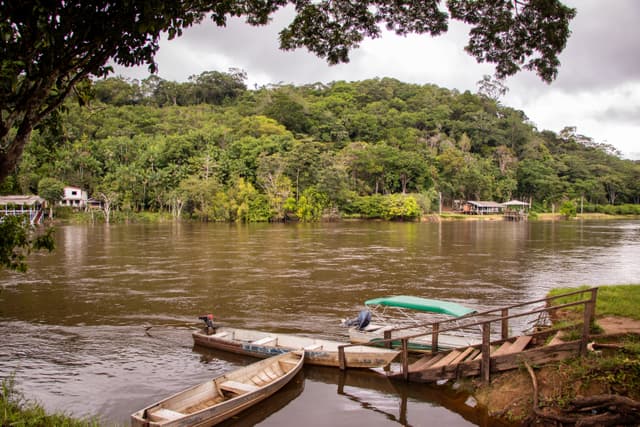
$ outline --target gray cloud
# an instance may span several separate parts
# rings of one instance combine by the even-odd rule
[[[572,34],[565,50],[560,57],[562,65],[560,74],[556,83],[558,87],[568,91],[585,88],[612,87],[625,80],[640,80],[640,28],[637,24],[637,20],[640,15],[640,1],[620,1],[574,0],[566,2],[577,8],[577,15],[572,24]]]

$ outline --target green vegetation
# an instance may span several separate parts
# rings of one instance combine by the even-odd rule
[[[535,371],[530,372],[524,369],[504,373],[493,378],[490,385],[478,387],[474,392],[480,403],[486,405],[490,411],[500,414],[511,422],[529,425],[537,424],[548,425],[564,424],[571,425],[637,425],[637,408],[640,397],[640,335],[636,332],[621,336],[617,334],[593,337],[594,351],[589,351],[587,355],[535,367]],[[637,307],[640,302],[640,285],[599,286],[596,311],[598,316],[607,315],[638,319]],[[587,299],[589,291],[582,295],[560,298],[553,303],[557,305]],[[551,291],[548,296],[555,296],[579,290],[587,290],[592,287],[584,286],[577,288],[558,288]],[[539,404],[532,410],[532,375],[536,376],[538,386],[535,391]],[[578,315],[573,310],[560,316],[561,322]],[[566,339],[579,339],[579,332],[574,336]],[[554,321],[554,327],[561,327]]]
[[[640,312],[637,307],[640,307],[640,285],[633,285],[600,286],[598,290],[596,308],[596,316],[617,316],[640,320]],[[588,293],[558,299],[554,301],[554,305],[558,305],[578,301],[588,298]],[[573,288],[554,288],[549,293],[549,297],[583,289],[590,289],[590,287],[584,286]],[[574,310],[582,310],[582,306],[577,306]]]
[[[12,377],[2,381],[0,396],[0,426],[47,427],[76,427],[99,426],[98,422],[94,420],[79,420],[66,415],[58,413],[52,414],[47,414],[43,407],[36,403],[26,400],[20,392],[15,387],[13,376]]]
[[[38,250],[46,250],[50,251],[54,249],[53,231],[52,227],[38,234],[29,225],[29,221],[28,217],[12,216],[6,216],[0,222],[0,268],[4,267],[13,270],[24,272],[27,268],[26,257],[31,251]]]
[[[125,221],[141,212],[168,214],[177,219],[237,222],[300,220],[309,222],[335,216],[409,221],[438,210],[440,194],[445,206],[451,206],[454,200],[532,200],[535,212],[559,211],[571,218],[580,205],[580,212],[640,213],[640,163],[621,159],[610,145],[600,144],[567,128],[558,134],[534,129],[523,112],[504,106],[484,94],[461,93],[431,85],[408,84],[389,78],[299,86],[277,85],[247,91],[243,73],[233,69],[229,73],[205,72],[186,83],[167,82],[155,76],[138,82],[112,77],[93,84],[94,101],[82,108],[69,101],[66,112],[35,131],[19,166],[1,188],[4,193],[35,193],[58,182],[81,187],[103,204],[103,221]]]
[[[555,79],[559,65],[558,55],[565,47],[570,34],[569,25],[577,11],[556,0],[496,3],[492,0],[452,0],[441,6],[436,2],[412,2],[411,7],[388,0],[375,0],[352,2],[287,0],[279,1],[209,1],[143,0],[132,2],[101,0],[27,1],[0,2],[0,142],[0,183],[14,171],[33,130],[48,120],[55,119],[64,100],[74,91],[84,105],[90,76],[104,77],[112,70],[111,63],[127,66],[147,64],[153,74],[157,68],[154,60],[162,33],[171,39],[182,34],[183,29],[210,19],[213,25],[224,27],[229,17],[243,18],[250,25],[266,25],[274,14],[286,6],[293,15],[292,21],[279,33],[280,48],[290,50],[303,47],[332,64],[348,62],[350,50],[357,47],[367,37],[380,37],[385,27],[401,35],[412,33],[435,36],[447,32],[449,20],[463,21],[471,30],[466,50],[479,61],[496,64],[496,77],[501,79],[516,73],[522,68],[535,71],[542,80],[549,82]],[[193,78],[198,89],[214,81],[216,91],[195,91],[196,102],[219,103],[235,93],[234,80],[215,72]],[[175,104],[183,93],[169,84],[163,87],[164,102]],[[115,105],[127,102],[119,97],[121,92],[111,91],[103,97]],[[488,92],[500,93],[500,85],[484,84]],[[296,110],[290,120],[297,123]]]
[[[560,214],[564,216],[566,219],[575,218],[577,215],[576,209],[577,211],[576,203],[573,201],[565,201],[560,208]]]

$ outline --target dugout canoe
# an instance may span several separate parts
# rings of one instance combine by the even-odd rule
[[[131,416],[131,427],[203,427],[215,425],[239,413],[272,395],[289,382],[302,368],[304,361],[304,351],[280,354],[241,368],[180,392],[138,411]]]

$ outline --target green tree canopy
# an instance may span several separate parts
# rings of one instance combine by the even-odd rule
[[[63,198],[64,194],[64,184],[60,181],[54,178],[44,178],[38,182],[38,192],[39,196],[46,200],[49,205],[50,217],[53,211],[53,206]]]
[[[279,34],[282,49],[305,47],[331,63],[348,62],[348,53],[366,37],[380,37],[383,26],[401,35],[412,33],[436,35],[446,32],[449,19],[458,19],[471,25],[470,39],[466,49],[479,61],[495,63],[498,78],[512,75],[522,67],[535,70],[544,81],[551,81],[555,77],[559,63],[557,56],[564,48],[569,35],[569,23],[576,13],[558,0],[448,0],[447,5],[450,14],[441,8],[439,0],[420,1],[374,0],[353,2],[325,0],[311,2],[307,0],[238,0],[220,1],[146,0],[123,2],[108,0],[23,0],[0,2],[0,129],[0,182],[13,171],[34,128],[60,105],[75,87],[90,76],[105,76],[110,72],[109,61],[126,66],[148,64],[151,72],[156,70],[154,59],[162,32],[172,39],[184,29],[209,17],[215,25],[224,26],[229,17],[243,17],[252,25],[265,25],[273,13],[289,4],[295,7],[295,19]]]

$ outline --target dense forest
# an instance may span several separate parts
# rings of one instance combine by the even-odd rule
[[[357,216],[366,218],[411,219],[437,210],[440,196],[447,207],[455,200],[531,200],[536,210],[548,210],[563,202],[581,200],[588,206],[640,204],[640,163],[622,159],[613,147],[596,142],[568,127],[561,132],[539,131],[523,112],[501,105],[490,86],[480,85],[477,95],[428,85],[407,84],[391,78],[297,86],[280,84],[248,90],[244,72],[233,69],[226,73],[210,70],[179,84],[153,76],[141,81],[114,77],[96,81],[35,131],[18,168],[3,184],[1,193],[48,193],[57,183],[81,187],[110,211],[126,212],[153,211],[210,221],[279,221],[292,218],[313,222],[327,216]]]

